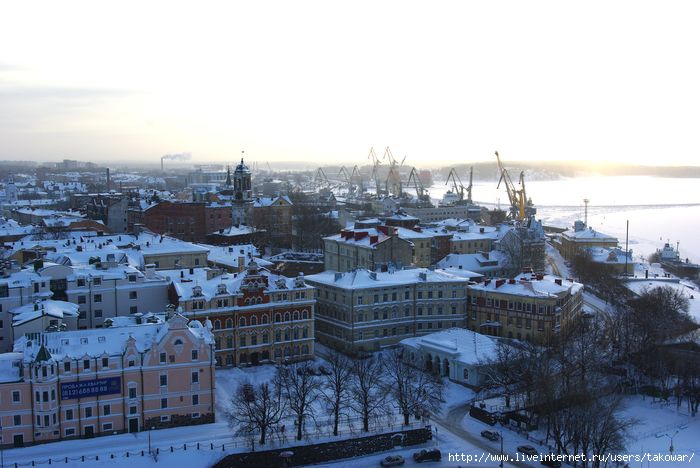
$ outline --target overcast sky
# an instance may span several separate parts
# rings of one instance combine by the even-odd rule
[[[366,162],[371,145],[380,155],[387,144],[396,156],[418,166],[491,159],[496,148],[505,160],[579,160],[700,165],[700,30],[698,1],[476,2],[293,1],[187,2],[128,1],[108,2],[5,2],[0,8],[0,159],[49,160],[68,158],[97,161],[137,160],[157,163],[161,154],[190,151],[195,161],[231,161],[244,149],[250,160]]]

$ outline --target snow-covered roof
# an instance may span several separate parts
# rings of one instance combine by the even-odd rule
[[[227,273],[208,268],[195,268],[191,274],[189,269],[177,270],[161,270],[162,274],[169,276],[173,286],[180,300],[189,300],[197,297],[209,301],[218,295],[224,294],[229,295],[238,293],[247,272],[233,273]],[[295,279],[274,274],[264,269],[260,269],[260,273],[267,278],[268,285],[265,289],[269,292],[295,289]],[[309,288],[305,284],[302,289]],[[220,288],[226,292],[220,293]]]
[[[634,263],[632,253],[631,251],[627,252],[620,248],[596,247],[590,247],[586,249],[591,255],[591,260],[598,263],[617,264]]]
[[[286,202],[291,205],[293,204],[289,198],[290,197],[286,196],[266,197],[256,197],[253,201],[253,207],[264,207],[271,206],[280,199],[284,200]]]
[[[251,234],[255,232],[255,228],[248,226],[242,224],[238,226],[232,226],[223,230],[223,232],[217,231],[211,233],[220,236],[228,236],[226,237],[234,236],[238,236]]]
[[[450,355],[460,363],[467,365],[474,365],[483,364],[496,356],[499,339],[493,337],[480,334],[464,328],[451,328],[446,330],[426,335],[408,338],[401,341],[401,345],[418,350],[424,350],[428,352],[439,352]]]
[[[635,293],[639,294],[645,291],[661,287],[670,287],[679,293],[688,300],[689,308],[689,314],[694,318],[696,322],[700,323],[700,288],[694,284],[674,278],[666,278],[644,279],[630,279],[625,283],[626,287]]]
[[[548,275],[537,276],[533,274],[524,273],[511,280],[506,279],[500,280],[488,280],[482,283],[470,285],[471,290],[495,292],[516,296],[543,297],[554,297],[566,292],[568,292],[573,295],[582,290],[583,285],[571,280],[567,280]]]
[[[65,317],[78,317],[79,311],[79,306],[70,302],[53,300],[45,300],[33,303],[29,303],[22,306],[15,307],[9,310],[9,313],[13,315],[12,322],[12,326],[18,326],[39,318],[45,316],[61,319]]]
[[[398,237],[403,238],[408,240],[421,239],[432,239],[433,235],[429,232],[424,232],[406,228],[402,227],[393,227]]]
[[[501,269],[508,263],[508,256],[503,252],[496,250],[492,250],[488,252],[481,252],[470,254],[449,254],[437,263],[438,267],[449,270],[454,269],[462,270],[485,271]]]
[[[24,362],[33,362],[43,345],[54,360],[73,359],[80,359],[86,356],[97,357],[105,355],[122,355],[127,345],[127,341],[132,338],[135,340],[135,347],[140,352],[145,352],[152,346],[153,342],[160,342],[167,334],[172,323],[187,322],[185,318],[177,314],[165,323],[151,323],[94,329],[58,332],[42,333],[40,339],[29,339],[26,335],[20,338],[15,342],[14,349],[15,353],[23,353]],[[213,343],[213,336],[207,328],[198,322],[189,324],[186,328],[193,338],[202,339],[208,344]]]
[[[228,267],[235,268],[239,268],[239,258],[244,257],[243,266],[247,266],[251,261],[255,260],[259,265],[264,267],[271,266],[272,262],[258,258],[259,252],[257,248],[252,244],[248,244],[225,246],[216,246],[205,244],[198,244],[205,247],[209,250],[208,257],[208,261],[212,262],[219,265],[224,265]]]
[[[383,272],[372,272],[365,269],[359,269],[349,272],[341,273],[330,270],[305,277],[309,282],[347,289],[355,289],[372,288],[386,286],[395,286],[434,282],[435,283],[462,283],[466,284],[468,280],[457,275],[454,275],[442,270],[432,270],[424,268],[417,268],[413,269],[398,270]]]
[[[616,237],[597,231],[590,227],[586,227],[579,230],[568,230],[561,233],[561,237],[575,241],[584,242],[617,242],[618,240]]]
[[[349,244],[374,248],[378,244],[383,242],[391,238],[376,228],[362,228],[360,229],[344,229],[338,234],[330,236],[324,238],[324,240],[333,240],[340,243]]]

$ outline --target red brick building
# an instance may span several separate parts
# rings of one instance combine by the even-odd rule
[[[151,231],[160,234],[166,234],[185,241],[194,242],[205,242],[208,234],[230,227],[232,214],[230,206],[216,202],[211,203],[203,202],[180,202],[162,201],[140,212],[129,211],[129,223],[131,227],[135,223],[142,224]]]

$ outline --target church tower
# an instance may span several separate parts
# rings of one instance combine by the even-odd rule
[[[232,212],[232,225],[249,224],[249,211],[252,200],[252,196],[251,173],[241,157],[241,162],[236,167],[233,174],[233,189]]]

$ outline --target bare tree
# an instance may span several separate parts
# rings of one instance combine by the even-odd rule
[[[350,388],[350,384],[352,380],[352,362],[347,356],[335,350],[330,350],[326,360],[329,367],[329,374],[324,376],[322,384],[322,396],[327,408],[333,415],[333,434],[338,436],[338,430],[340,418],[344,410],[349,407]]]
[[[296,439],[301,440],[303,436],[303,432],[304,424],[307,418],[315,419],[315,412],[312,403],[318,396],[321,384],[320,380],[314,376],[308,363],[304,362],[280,368],[276,379],[281,389],[282,395],[288,408],[294,413],[297,432]]]
[[[438,411],[443,401],[443,382],[436,374],[423,372],[408,364],[404,359],[403,349],[396,348],[388,353],[387,358],[383,363],[385,374],[384,384],[386,393],[392,397],[392,404],[400,411],[404,418],[404,424],[409,425],[410,414],[421,414],[426,411]]]
[[[259,384],[245,383],[240,385],[231,399],[231,408],[225,414],[231,427],[240,425],[238,433],[252,433],[256,431],[260,433],[259,444],[264,445],[268,435],[274,432],[284,413],[284,403],[281,397],[280,387],[274,383],[263,382]]]
[[[351,397],[351,408],[361,416],[363,423],[363,430],[368,433],[370,418],[380,412],[384,404],[385,388],[382,384],[383,375],[382,366],[379,360],[375,356],[371,355],[354,361],[352,369],[353,377],[350,387]]]

